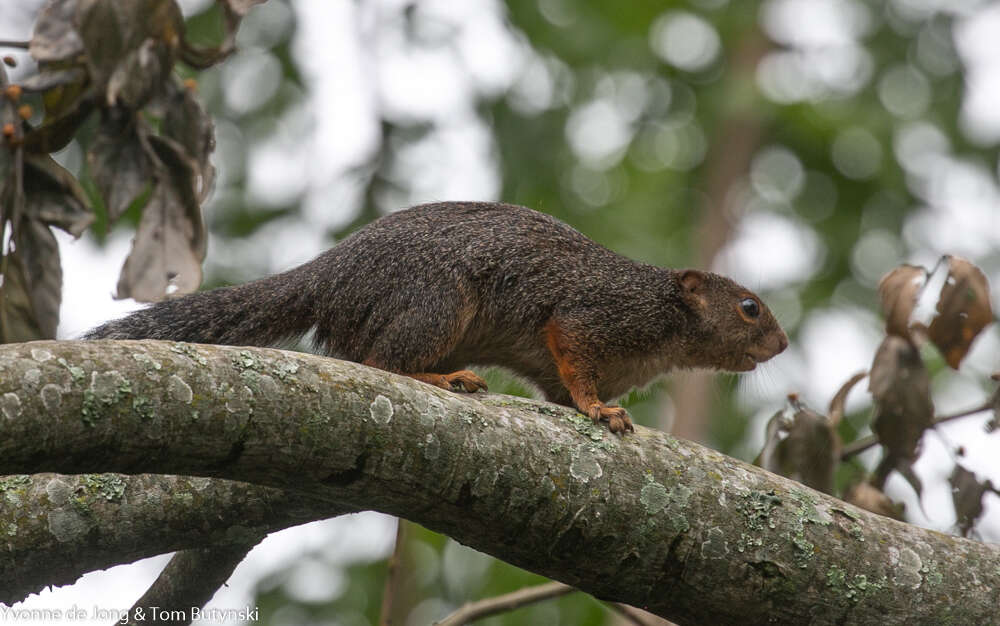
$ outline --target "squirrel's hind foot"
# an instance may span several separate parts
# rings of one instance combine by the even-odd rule
[[[447,390],[462,391],[473,393],[479,390],[488,391],[487,382],[469,370],[460,370],[449,374],[418,373],[408,374],[408,376],[421,381]]]
[[[603,419],[608,421],[609,430],[613,433],[624,433],[628,431],[634,432],[634,427],[626,410],[620,407],[611,407],[607,406],[602,403],[593,403],[588,409],[588,414],[595,423]]]

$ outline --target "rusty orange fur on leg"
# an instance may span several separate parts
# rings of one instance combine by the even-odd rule
[[[609,429],[612,433],[623,433],[627,431],[634,431],[634,427],[625,409],[618,407],[609,407],[599,400],[597,393],[597,383],[596,376],[590,373],[593,369],[586,360],[581,358],[572,337],[561,328],[554,319],[545,326],[546,344],[553,357],[560,378],[578,409],[588,415],[596,423],[603,419],[608,421]]]
[[[463,390],[469,393],[473,393],[481,389],[485,391],[488,389],[486,382],[474,373],[468,370],[460,370],[446,375],[431,373],[411,373],[403,374],[415,379],[447,390]]]

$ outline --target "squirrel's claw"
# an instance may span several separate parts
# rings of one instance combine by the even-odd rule
[[[588,414],[595,423],[603,419],[608,421],[609,430],[613,433],[623,433],[627,431],[634,432],[634,427],[625,409],[620,407],[611,407],[607,406],[602,403],[593,403],[588,409]]]

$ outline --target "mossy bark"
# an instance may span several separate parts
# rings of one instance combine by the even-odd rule
[[[512,563],[572,585],[601,598],[639,606],[682,624],[855,623],[908,624],[993,623],[1000,605],[1000,548],[934,532],[880,517],[708,449],[642,427],[622,439],[564,407],[497,395],[462,396],[355,364],[284,351],[152,342],[43,342],[0,347],[0,474],[93,472],[154,473],[221,478],[284,490],[315,517],[339,510],[375,509],[410,519]],[[53,529],[21,532],[22,519],[50,513],[54,504],[42,498],[11,497],[23,484],[6,487],[0,500],[5,542],[0,557],[0,581],[17,580],[28,550],[61,541]],[[65,542],[80,533],[100,537],[127,562],[142,551],[96,509],[82,524],[55,525]],[[189,534],[180,530],[169,549],[204,546],[184,543]],[[203,515],[207,503],[182,507],[185,515]],[[234,522],[229,519],[212,527],[222,536]],[[140,486],[130,504],[148,499]]]

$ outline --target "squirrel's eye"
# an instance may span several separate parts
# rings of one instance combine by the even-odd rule
[[[757,318],[760,313],[760,306],[756,300],[752,298],[745,298],[740,303],[740,307],[743,313],[750,318]]]

